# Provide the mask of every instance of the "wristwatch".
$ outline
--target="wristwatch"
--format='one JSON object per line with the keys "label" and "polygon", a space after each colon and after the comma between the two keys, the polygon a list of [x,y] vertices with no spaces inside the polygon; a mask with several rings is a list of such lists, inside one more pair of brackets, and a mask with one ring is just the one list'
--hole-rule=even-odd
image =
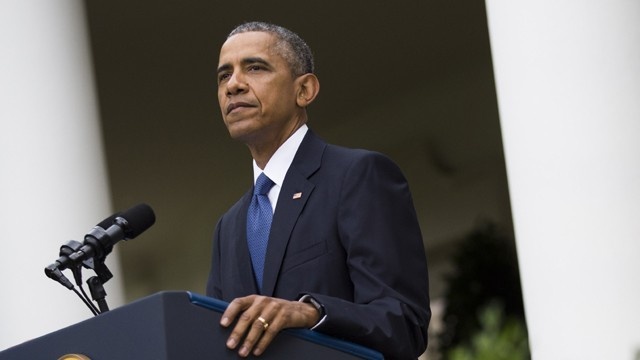
{"label": "wristwatch", "polygon": [[301,297],[300,297],[298,301],[311,304],[315,307],[318,312],[319,316],[319,320],[318,323],[319,323],[323,320],[326,315],[324,306],[319,302],[312,296],[308,294],[306,294]]}

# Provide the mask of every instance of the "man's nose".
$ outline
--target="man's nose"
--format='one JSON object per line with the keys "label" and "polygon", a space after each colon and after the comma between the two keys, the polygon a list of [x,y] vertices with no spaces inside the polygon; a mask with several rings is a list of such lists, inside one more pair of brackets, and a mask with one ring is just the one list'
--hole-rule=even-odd
{"label": "man's nose", "polygon": [[242,93],[246,91],[248,86],[244,78],[240,73],[234,72],[229,79],[227,83],[227,95],[234,95]]}

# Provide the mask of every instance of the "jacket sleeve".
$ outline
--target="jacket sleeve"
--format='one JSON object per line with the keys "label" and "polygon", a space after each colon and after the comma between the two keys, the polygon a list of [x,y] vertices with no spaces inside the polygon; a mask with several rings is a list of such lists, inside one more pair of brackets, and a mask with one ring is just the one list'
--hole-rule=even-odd
{"label": "jacket sleeve", "polygon": [[427,347],[427,330],[431,315],[429,302],[427,265],[422,237],[408,185],[399,168],[389,159],[379,154],[369,152],[352,162],[344,176],[339,196],[338,225],[339,237],[347,254],[349,274],[354,287],[353,302],[321,294],[310,294],[325,307],[326,317],[315,330],[362,344],[383,352],[385,358],[416,359]]}
{"label": "jacket sleeve", "polygon": [[221,283],[220,256],[220,230],[222,221],[222,217],[217,223],[215,229],[212,251],[211,262],[211,267],[206,287],[206,295],[213,298],[222,299]]}

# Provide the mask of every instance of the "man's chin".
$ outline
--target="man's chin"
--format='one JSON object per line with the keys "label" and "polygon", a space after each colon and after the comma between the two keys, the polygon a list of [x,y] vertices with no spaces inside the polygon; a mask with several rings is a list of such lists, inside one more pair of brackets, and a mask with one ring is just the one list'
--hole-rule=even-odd
{"label": "man's chin", "polygon": [[235,140],[240,140],[252,133],[253,131],[249,125],[251,125],[246,121],[237,121],[226,124],[227,129],[231,138]]}
{"label": "man's chin", "polygon": [[254,131],[250,129],[229,127],[228,129],[230,137],[234,140],[239,141],[245,143],[251,143],[252,139],[256,137],[256,131]]}

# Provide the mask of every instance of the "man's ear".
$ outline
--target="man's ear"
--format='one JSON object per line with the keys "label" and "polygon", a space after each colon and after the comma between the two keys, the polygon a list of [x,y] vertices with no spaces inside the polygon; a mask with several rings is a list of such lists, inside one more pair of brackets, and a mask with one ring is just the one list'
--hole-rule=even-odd
{"label": "man's ear", "polygon": [[296,80],[297,88],[297,92],[296,101],[298,106],[304,108],[313,102],[319,92],[320,87],[318,78],[312,73],[308,73],[298,77]]}

